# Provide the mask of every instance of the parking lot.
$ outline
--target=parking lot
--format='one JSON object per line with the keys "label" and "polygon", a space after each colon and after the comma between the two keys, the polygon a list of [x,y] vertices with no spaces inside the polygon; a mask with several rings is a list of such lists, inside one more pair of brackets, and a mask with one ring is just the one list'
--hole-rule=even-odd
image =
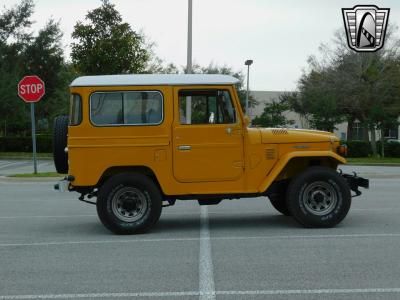
{"label": "parking lot", "polygon": [[[75,193],[55,193],[51,179],[28,180],[0,178],[0,299],[109,299],[120,298],[133,299],[152,298],[191,299],[399,299],[400,295],[400,195],[400,167],[369,167],[347,166],[343,170],[357,170],[371,180],[371,188],[359,198],[355,198],[350,213],[340,225],[332,229],[303,229],[289,217],[285,217],[276,212],[265,198],[224,201],[218,206],[199,206],[193,201],[179,201],[175,206],[165,208],[157,226],[148,234],[133,236],[116,236],[107,231],[97,218],[95,206],[79,202]],[[10,174],[30,168],[28,161],[6,166],[10,162],[0,161],[0,174]],[[42,161],[41,171],[52,171],[51,161]]]}
{"label": "parking lot", "polygon": [[[0,160],[0,176],[22,173],[33,173],[33,162],[29,160],[8,159],[10,160]],[[37,164],[38,172],[55,172],[54,164],[52,160],[48,160],[38,159]]]}

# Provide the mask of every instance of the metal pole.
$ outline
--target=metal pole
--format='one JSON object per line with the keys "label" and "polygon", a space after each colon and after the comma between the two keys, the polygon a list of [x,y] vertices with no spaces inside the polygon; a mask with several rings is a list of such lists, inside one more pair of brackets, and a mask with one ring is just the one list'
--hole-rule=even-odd
{"label": "metal pole", "polygon": [[[188,0],[188,30],[187,51],[187,64],[186,73],[191,75],[192,71],[192,0]],[[191,124],[192,107],[191,106],[192,100],[190,96],[186,97],[186,124]]]}
{"label": "metal pole", "polygon": [[32,136],[32,140],[33,156],[34,170],[34,174],[37,174],[37,167],[36,148],[36,134],[35,121],[35,117],[34,104],[32,101],[31,106],[31,118]]}
{"label": "metal pole", "polygon": [[193,73],[192,72],[192,0],[188,0],[188,32],[187,51],[187,74]]}
{"label": "metal pole", "polygon": [[249,103],[249,71],[250,65],[246,66],[248,67],[247,74],[247,85],[246,100],[246,113],[249,117],[248,109]]}

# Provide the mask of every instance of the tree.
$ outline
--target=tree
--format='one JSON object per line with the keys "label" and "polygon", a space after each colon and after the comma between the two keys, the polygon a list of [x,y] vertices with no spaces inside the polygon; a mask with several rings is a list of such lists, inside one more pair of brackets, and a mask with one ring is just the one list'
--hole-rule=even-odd
{"label": "tree", "polygon": [[297,112],[304,116],[312,128],[333,132],[337,124],[341,123],[344,119],[342,111],[339,109],[337,95],[331,89],[328,78],[329,74],[329,69],[324,71],[313,70],[308,74],[303,74],[299,81],[299,92],[294,96],[288,98],[288,104]]}
{"label": "tree", "polygon": [[[1,128],[4,135],[7,133],[9,125],[17,122],[17,120],[23,120],[27,112],[26,106],[16,95],[16,89],[18,82],[21,78],[22,72],[21,70],[24,64],[23,59],[23,52],[31,38],[31,33],[27,32],[26,28],[30,27],[32,23],[30,18],[33,13],[33,2],[30,0],[24,0],[12,8],[6,10],[0,14],[0,120],[2,120]],[[24,128],[26,124],[21,124],[20,129]]]}
{"label": "tree", "polygon": [[[242,71],[234,71],[232,67],[225,65],[221,66],[217,64],[211,63],[207,66],[202,66],[196,63],[192,67],[192,74],[221,74],[233,76],[239,80],[239,82],[236,87],[237,92],[241,105],[243,111],[244,111],[246,98],[246,90],[244,86],[244,80],[245,78]],[[161,59],[153,55],[151,63],[149,62],[146,73],[173,74],[178,74],[187,73],[186,67],[178,67],[172,63],[167,64]],[[249,97],[249,107],[254,107],[260,103],[250,94]]]}
{"label": "tree", "polygon": [[57,115],[61,113],[65,113],[68,106],[69,83],[71,82],[76,73],[65,64],[63,50],[61,44],[62,33],[58,22],[50,19],[43,29],[39,30],[38,35],[32,39],[32,42],[26,46],[24,53],[25,71],[26,74],[36,74],[46,83],[46,94],[44,99],[37,104],[36,116],[38,120],[43,119],[51,120]]}
{"label": "tree", "polygon": [[47,124],[45,130],[49,130],[51,121],[55,114],[61,111],[65,112],[68,106],[68,88],[72,75],[71,69],[66,66],[60,41],[62,36],[58,23],[50,19],[44,27],[35,35],[31,32],[30,27],[32,23],[31,18],[34,7],[33,0],[22,0],[19,4],[0,13],[0,118],[2,122],[1,126],[3,134],[8,133],[22,135],[27,135],[30,131],[29,106],[19,99],[16,92],[18,82],[23,76],[35,74],[40,76],[46,83],[46,95],[37,106],[36,115],[41,124]]}
{"label": "tree", "polygon": [[78,72],[87,75],[110,74],[133,73],[143,73],[150,58],[149,53],[145,46],[144,36],[132,30],[129,24],[123,21],[120,13],[115,9],[115,5],[111,4],[108,0],[102,0],[102,4],[100,7],[88,12],[86,16],[87,24],[78,21],[71,36],[77,41],[71,44],[72,51],[71,56],[72,60]]}
{"label": "tree", "polygon": [[267,127],[286,127],[294,124],[294,120],[288,120],[283,114],[284,112],[289,110],[291,108],[284,97],[277,100],[274,99],[271,103],[266,103],[262,115],[258,116],[253,119],[252,124],[256,126]]}
{"label": "tree", "polygon": [[[348,49],[344,32],[340,31],[335,34],[335,47],[320,46],[321,58],[317,59],[312,55],[308,60],[308,69],[299,80],[297,97],[292,99],[293,109],[301,112],[307,117],[313,127],[328,130],[333,130],[335,124],[340,123],[343,119],[347,119],[349,126],[347,139],[351,139],[351,129],[353,122],[357,120],[368,129],[371,137],[371,146],[375,156],[377,152],[375,130],[390,126],[395,122],[400,114],[400,41],[394,34],[396,27],[392,27],[386,37],[385,48],[373,53],[357,53]],[[369,141],[369,136],[366,130],[365,140]]]}
{"label": "tree", "polygon": [[[203,74],[220,74],[229,75],[234,77],[238,79],[239,81],[236,87],[237,92],[241,105],[243,112],[245,108],[246,94],[246,90],[244,86],[244,76],[242,71],[234,71],[233,68],[226,65],[220,66],[211,62],[208,66],[202,67],[198,64],[194,64],[192,68],[192,73]],[[249,107],[254,107],[260,103],[251,95],[249,95]],[[186,74],[186,69],[184,69],[184,70]]]}

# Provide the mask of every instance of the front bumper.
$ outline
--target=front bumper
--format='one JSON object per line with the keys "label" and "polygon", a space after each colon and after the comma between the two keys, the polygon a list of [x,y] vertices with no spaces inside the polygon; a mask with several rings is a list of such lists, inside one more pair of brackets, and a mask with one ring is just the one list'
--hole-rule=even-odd
{"label": "front bumper", "polygon": [[351,174],[341,173],[341,176],[345,178],[351,190],[356,194],[351,197],[355,197],[358,196],[362,194],[358,187],[361,187],[367,189],[369,188],[369,180],[362,177],[357,176],[357,175],[354,171],[353,174]]}

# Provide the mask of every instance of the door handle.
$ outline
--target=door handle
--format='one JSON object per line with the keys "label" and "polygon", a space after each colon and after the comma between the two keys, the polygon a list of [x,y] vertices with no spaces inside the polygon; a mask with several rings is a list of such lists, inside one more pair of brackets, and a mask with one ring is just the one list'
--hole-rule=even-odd
{"label": "door handle", "polygon": [[190,151],[191,150],[191,146],[187,145],[182,145],[178,146],[178,149],[184,151]]}
{"label": "door handle", "polygon": [[231,129],[233,128],[228,127],[225,129],[227,134],[230,135],[231,135],[233,130]]}

